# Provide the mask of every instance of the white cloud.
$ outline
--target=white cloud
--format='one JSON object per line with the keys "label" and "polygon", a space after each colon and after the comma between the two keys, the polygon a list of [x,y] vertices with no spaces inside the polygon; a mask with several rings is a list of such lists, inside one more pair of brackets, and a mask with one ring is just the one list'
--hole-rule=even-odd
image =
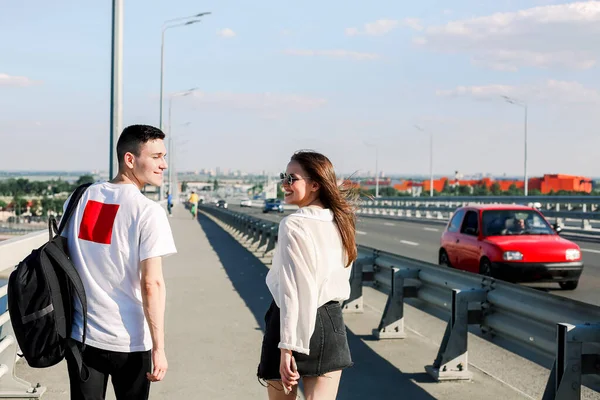
{"label": "white cloud", "polygon": [[232,38],[236,36],[236,34],[233,30],[229,28],[224,28],[226,29],[219,30],[217,34],[222,37],[227,38]]}
{"label": "white cloud", "polygon": [[27,77],[21,76],[12,76],[4,73],[0,73],[0,86],[7,86],[22,87],[31,86],[37,83]]}
{"label": "white cloud", "polygon": [[573,69],[588,69],[594,67],[600,54],[599,42],[589,39],[600,35],[600,1],[588,1],[554,5],[541,6],[513,12],[497,13],[492,15],[450,22],[444,25],[427,27],[413,42],[419,46],[437,51],[455,53],[466,53],[471,55],[474,64],[496,69],[514,71],[522,67],[537,67],[542,68],[559,67]]}
{"label": "white cloud", "polygon": [[349,36],[365,35],[376,36],[384,35],[390,32],[398,27],[399,21],[395,20],[385,19],[381,19],[374,22],[364,24],[363,30],[356,28],[347,28],[345,31],[346,35]]}
{"label": "white cloud", "polygon": [[483,51],[472,57],[472,64],[483,66],[494,70],[513,71],[517,71],[519,66],[527,67],[548,68],[556,66],[580,70],[593,68],[596,64],[596,60],[589,54],[582,52],[573,52],[565,51],[549,53],[520,50],[513,51],[503,50],[493,50],[489,51]]}
{"label": "white cloud", "polygon": [[369,36],[381,36],[389,33],[401,26],[406,26],[417,31],[421,31],[424,29],[420,19],[416,18],[406,18],[402,20],[382,19],[370,23],[366,23],[363,27],[362,30],[356,27],[346,28],[344,33],[348,36],[368,35]]}
{"label": "white cloud", "polygon": [[394,20],[389,20],[384,19],[369,23],[365,24],[365,34],[374,36],[387,34],[393,30],[398,26],[398,21]]}
{"label": "white cloud", "polygon": [[403,25],[413,29],[417,31],[421,31],[424,29],[420,19],[416,18],[405,18],[403,21]]}
{"label": "white cloud", "polygon": [[210,93],[195,91],[191,95],[197,102],[223,109],[232,109],[240,111],[248,111],[259,112],[268,115],[272,115],[283,112],[295,112],[310,111],[320,107],[326,104],[326,99],[290,94],[282,94],[266,92],[264,93],[240,93],[222,92]]}
{"label": "white cloud", "polygon": [[353,27],[351,28],[346,28],[345,30],[345,34],[348,36],[355,36],[360,34],[360,33],[359,29]]}
{"label": "white cloud", "polygon": [[289,55],[302,56],[321,56],[339,58],[350,58],[356,60],[372,60],[380,58],[380,55],[375,53],[367,53],[344,50],[339,49],[335,50],[309,50],[293,49],[289,49],[284,52]]}
{"label": "white cloud", "polygon": [[553,103],[600,103],[600,91],[595,89],[586,87],[580,83],[571,81],[548,80],[538,84],[516,86],[495,84],[479,86],[460,86],[451,90],[438,90],[436,95],[455,97],[462,96],[466,96],[482,100],[489,100],[498,99],[502,96],[507,96],[527,102],[549,101]]}

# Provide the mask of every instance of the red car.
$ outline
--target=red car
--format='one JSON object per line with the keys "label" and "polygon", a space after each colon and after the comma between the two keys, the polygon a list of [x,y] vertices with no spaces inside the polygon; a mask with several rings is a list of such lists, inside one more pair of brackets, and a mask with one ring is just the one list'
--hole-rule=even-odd
{"label": "red car", "polygon": [[559,236],[556,230],[547,221],[541,213],[531,207],[514,205],[476,205],[463,207],[456,210],[442,235],[439,253],[439,264],[512,282],[557,282],[563,290],[575,290],[583,269],[580,247],[574,243]]}

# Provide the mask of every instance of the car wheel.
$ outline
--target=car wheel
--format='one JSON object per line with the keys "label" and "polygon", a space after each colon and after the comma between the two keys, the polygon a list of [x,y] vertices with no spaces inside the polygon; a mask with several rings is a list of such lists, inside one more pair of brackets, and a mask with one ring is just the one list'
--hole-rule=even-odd
{"label": "car wheel", "polygon": [[491,263],[488,258],[483,258],[480,263],[479,274],[485,276],[492,277],[492,268]]}
{"label": "car wheel", "polygon": [[452,268],[452,266],[450,262],[449,257],[447,253],[444,249],[440,249],[439,254],[438,264],[442,266],[446,266],[447,267]]}
{"label": "car wheel", "polygon": [[570,281],[566,282],[560,282],[559,284],[562,290],[574,290],[576,289],[578,285],[578,281]]}

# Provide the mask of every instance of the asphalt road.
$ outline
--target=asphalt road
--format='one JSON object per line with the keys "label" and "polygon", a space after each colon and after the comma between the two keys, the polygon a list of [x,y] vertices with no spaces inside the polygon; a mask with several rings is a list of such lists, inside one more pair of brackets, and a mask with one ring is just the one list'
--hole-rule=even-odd
{"label": "asphalt road", "polygon": [[[440,238],[444,226],[419,222],[401,221],[396,221],[374,218],[364,218],[359,216],[357,224],[357,243],[363,245],[424,261],[437,264]],[[582,251],[584,263],[584,270],[577,289],[573,291],[565,291],[560,289],[558,285],[553,283],[527,284],[527,286],[534,287],[558,295],[596,305],[600,305],[600,238],[583,238],[567,237],[579,245]],[[287,211],[281,214],[273,212],[264,214],[260,208],[242,208],[234,204],[229,204],[229,209],[233,211],[242,212],[261,218],[277,222],[293,211]]]}

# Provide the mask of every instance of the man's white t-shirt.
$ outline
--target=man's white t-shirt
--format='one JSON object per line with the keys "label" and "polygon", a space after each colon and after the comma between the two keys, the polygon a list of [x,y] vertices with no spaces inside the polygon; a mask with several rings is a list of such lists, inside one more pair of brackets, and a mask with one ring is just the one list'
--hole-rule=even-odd
{"label": "man's white t-shirt", "polygon": [[[134,184],[117,184],[103,182],[91,185],[85,192],[63,233],[67,237],[70,255],[85,287],[88,313],[86,344],[101,349],[119,352],[129,352],[146,351],[152,348],[151,336],[144,314],[141,290],[141,275],[140,262],[148,258],[168,256],[177,252],[166,213],[160,205],[144,196]],[[75,308],[72,338],[81,342],[83,321],[81,305],[75,300]]]}

